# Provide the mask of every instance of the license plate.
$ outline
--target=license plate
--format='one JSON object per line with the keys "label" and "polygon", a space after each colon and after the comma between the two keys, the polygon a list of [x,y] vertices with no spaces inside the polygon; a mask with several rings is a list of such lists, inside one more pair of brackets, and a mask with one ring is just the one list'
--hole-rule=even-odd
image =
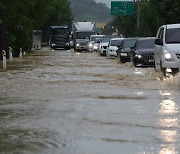
{"label": "license plate", "polygon": [[127,53],[121,53],[121,56],[127,56]]}
{"label": "license plate", "polygon": [[149,62],[154,62],[154,59],[149,59]]}

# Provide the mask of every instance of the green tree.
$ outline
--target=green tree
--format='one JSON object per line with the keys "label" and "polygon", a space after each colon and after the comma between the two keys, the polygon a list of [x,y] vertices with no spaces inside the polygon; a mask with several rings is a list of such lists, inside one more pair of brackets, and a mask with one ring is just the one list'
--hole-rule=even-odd
{"label": "green tree", "polygon": [[32,30],[35,29],[42,29],[47,31],[47,30],[50,25],[57,24],[70,24],[72,20],[72,18],[69,1],[67,0],[1,0],[0,5],[0,21],[7,25],[7,30],[9,41],[9,43],[14,49],[15,47],[16,51],[17,55],[20,47],[26,50],[30,48],[32,40]]}

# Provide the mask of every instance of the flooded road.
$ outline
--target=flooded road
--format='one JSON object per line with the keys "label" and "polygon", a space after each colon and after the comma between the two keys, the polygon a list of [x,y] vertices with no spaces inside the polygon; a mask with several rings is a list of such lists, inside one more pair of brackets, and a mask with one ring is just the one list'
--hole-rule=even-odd
{"label": "flooded road", "polygon": [[0,68],[0,153],[4,154],[8,153],[27,154],[90,154],[149,153],[170,154],[180,153],[180,82],[178,76],[173,79],[160,80],[161,75],[155,73],[153,68],[133,68],[130,63],[122,64],[114,59],[109,59],[100,56],[96,53],[77,53],[73,51],[64,51],[62,50],[52,51],[48,48],[44,48],[43,50],[34,52],[22,58],[15,58],[13,62],[8,62],[7,70],[3,70],[1,65]]}

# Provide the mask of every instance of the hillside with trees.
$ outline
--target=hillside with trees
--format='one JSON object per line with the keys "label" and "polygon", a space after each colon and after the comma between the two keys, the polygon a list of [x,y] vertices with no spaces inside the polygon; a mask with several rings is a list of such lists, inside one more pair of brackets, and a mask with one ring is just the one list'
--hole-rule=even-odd
{"label": "hillside with trees", "polygon": [[49,26],[54,25],[62,24],[66,24],[71,25],[72,20],[72,16],[70,7],[69,0],[1,0],[0,5],[0,24],[2,24],[6,26],[8,39],[8,44],[13,48],[18,51],[20,47],[24,50],[28,50],[30,48],[32,39],[32,30],[35,29],[39,29],[43,30],[47,32]]}
{"label": "hillside with trees", "polygon": [[71,3],[71,5],[72,13],[74,17],[74,21],[85,21],[83,20],[99,22],[104,22],[108,21],[111,17],[110,13],[110,9],[104,4],[100,3],[97,3],[93,0],[72,0]]}
{"label": "hillside with trees", "polygon": [[[120,33],[124,34],[126,36],[155,36],[157,31],[158,27],[164,24],[180,23],[180,1],[174,0],[164,0],[160,1],[154,0],[141,0],[141,1],[134,3],[134,12],[133,16],[124,16],[114,17],[113,21],[108,25],[113,25],[117,27],[118,28]],[[140,16],[139,26],[137,26],[137,15],[138,17],[137,10],[139,4],[139,11],[140,9],[139,18]]]}

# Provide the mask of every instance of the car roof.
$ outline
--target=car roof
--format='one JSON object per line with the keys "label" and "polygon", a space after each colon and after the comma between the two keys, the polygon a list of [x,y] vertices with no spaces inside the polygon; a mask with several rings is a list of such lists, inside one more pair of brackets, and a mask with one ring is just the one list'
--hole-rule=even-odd
{"label": "car roof", "polygon": [[137,39],[138,40],[149,40],[156,39],[156,37],[146,37]]}
{"label": "car roof", "polygon": [[49,26],[53,29],[60,28],[68,28],[68,26],[66,25],[62,25],[60,26]]}
{"label": "car roof", "polygon": [[170,24],[164,25],[161,27],[166,27],[168,29],[176,28],[180,28],[180,23],[176,23],[178,24]]}
{"label": "car roof", "polygon": [[128,40],[136,40],[141,38],[143,37],[130,37],[128,38],[124,38],[123,41]]}
{"label": "car roof", "polygon": [[114,40],[123,40],[125,38],[112,38],[111,41]]}
{"label": "car roof", "polygon": [[105,35],[91,35],[91,37],[103,37]]}

